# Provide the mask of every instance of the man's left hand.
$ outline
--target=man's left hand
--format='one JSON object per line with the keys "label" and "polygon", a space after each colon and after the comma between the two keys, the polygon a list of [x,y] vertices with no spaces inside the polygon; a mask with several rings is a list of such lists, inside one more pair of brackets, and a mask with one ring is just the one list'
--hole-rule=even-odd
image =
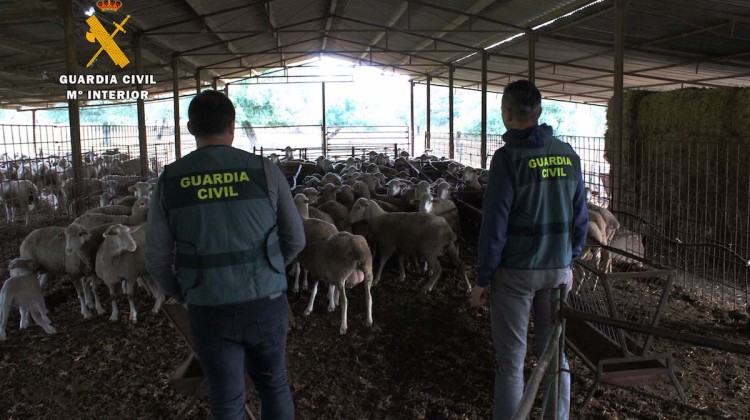
{"label": "man's left hand", "polygon": [[489,291],[489,287],[485,287],[474,285],[471,292],[471,305],[475,307],[480,306],[486,306],[488,301]]}

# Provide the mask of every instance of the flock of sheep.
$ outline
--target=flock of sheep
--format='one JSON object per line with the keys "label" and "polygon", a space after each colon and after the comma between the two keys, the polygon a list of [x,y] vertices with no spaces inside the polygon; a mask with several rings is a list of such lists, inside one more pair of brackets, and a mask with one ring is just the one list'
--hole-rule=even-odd
{"label": "flock of sheep", "polygon": [[[292,267],[293,282],[292,291],[299,292],[300,274],[306,290],[308,273],[313,281],[305,316],[312,312],[319,281],[328,286],[328,311],[341,307],[341,335],[347,332],[347,288],[363,283],[365,288],[367,326],[373,324],[371,286],[378,284],[387,261],[397,252],[401,281],[406,277],[405,261],[409,261],[420,272],[429,276],[424,292],[431,291],[443,272],[439,257],[447,254],[470,290],[467,268],[459,257],[457,243],[460,227],[458,210],[451,198],[456,187],[481,192],[488,179],[488,172],[426,155],[413,159],[405,151],[397,158],[374,152],[342,160],[320,157],[314,161],[294,159],[292,148],[287,148],[283,157],[273,154],[269,157],[290,179],[296,206],[303,221],[307,244]],[[115,296],[116,287],[120,285],[129,302],[129,320],[136,323],[137,314],[133,301],[133,291],[136,283],[146,289],[155,300],[153,311],[157,312],[164,300],[164,292],[150,277],[145,263],[147,219],[151,193],[156,173],[145,183],[139,177],[125,173],[123,167],[140,170],[140,163],[125,156],[97,156],[90,154],[87,158],[87,175],[74,196],[66,160],[45,161],[37,166],[36,179],[26,179],[27,169],[16,168],[15,176],[4,166],[2,187],[15,185],[3,198],[6,208],[20,208],[28,213],[30,207],[18,202],[39,203],[37,187],[54,191],[50,185],[58,185],[66,210],[72,215],[75,200],[90,201],[93,196],[98,206],[85,212],[66,227],[47,227],[33,230],[20,245],[20,257],[11,262],[10,273],[0,292],[0,340],[4,339],[11,303],[20,307],[22,329],[27,326],[29,316],[48,333],[55,332],[47,315],[42,290],[51,279],[66,279],[75,285],[83,318],[91,317],[90,309],[104,313],[97,291],[98,281],[107,286],[111,301],[111,321],[119,320],[119,313]],[[594,243],[610,243],[619,225],[610,212],[591,205],[590,237]],[[423,171],[426,165],[444,175],[433,181]],[[603,260],[599,253],[588,251],[583,257]],[[46,181],[50,171],[57,174],[58,184]],[[373,259],[377,259],[377,269],[373,275]]]}

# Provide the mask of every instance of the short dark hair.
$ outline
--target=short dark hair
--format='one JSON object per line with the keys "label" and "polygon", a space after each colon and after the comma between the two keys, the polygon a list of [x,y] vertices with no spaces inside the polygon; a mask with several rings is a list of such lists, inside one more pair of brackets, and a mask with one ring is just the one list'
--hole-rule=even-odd
{"label": "short dark hair", "polygon": [[193,135],[200,136],[212,135],[221,133],[225,131],[235,119],[235,108],[231,101],[225,94],[212,90],[204,90],[193,98],[188,109],[188,115],[191,126],[191,131]]}
{"label": "short dark hair", "polygon": [[532,120],[538,118],[541,113],[541,95],[539,91],[533,83],[527,80],[518,80],[506,86],[503,92],[502,101],[503,106],[510,109],[511,113],[517,118],[523,120]]}

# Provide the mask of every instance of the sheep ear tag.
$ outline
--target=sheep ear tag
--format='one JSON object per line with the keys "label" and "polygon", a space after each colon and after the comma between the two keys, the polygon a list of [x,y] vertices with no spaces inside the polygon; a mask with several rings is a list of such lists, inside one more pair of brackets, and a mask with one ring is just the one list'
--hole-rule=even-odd
{"label": "sheep ear tag", "polygon": [[134,233],[138,231],[139,230],[141,226],[139,225],[137,226],[133,226],[129,227],[129,231],[130,233]]}

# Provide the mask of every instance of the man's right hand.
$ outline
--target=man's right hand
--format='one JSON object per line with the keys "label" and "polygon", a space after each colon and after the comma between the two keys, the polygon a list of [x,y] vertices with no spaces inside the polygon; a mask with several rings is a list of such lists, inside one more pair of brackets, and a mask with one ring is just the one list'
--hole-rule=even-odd
{"label": "man's right hand", "polygon": [[471,300],[471,305],[475,307],[480,306],[486,306],[488,301],[489,293],[489,287],[485,287],[479,286],[475,284],[472,288],[470,302]]}

